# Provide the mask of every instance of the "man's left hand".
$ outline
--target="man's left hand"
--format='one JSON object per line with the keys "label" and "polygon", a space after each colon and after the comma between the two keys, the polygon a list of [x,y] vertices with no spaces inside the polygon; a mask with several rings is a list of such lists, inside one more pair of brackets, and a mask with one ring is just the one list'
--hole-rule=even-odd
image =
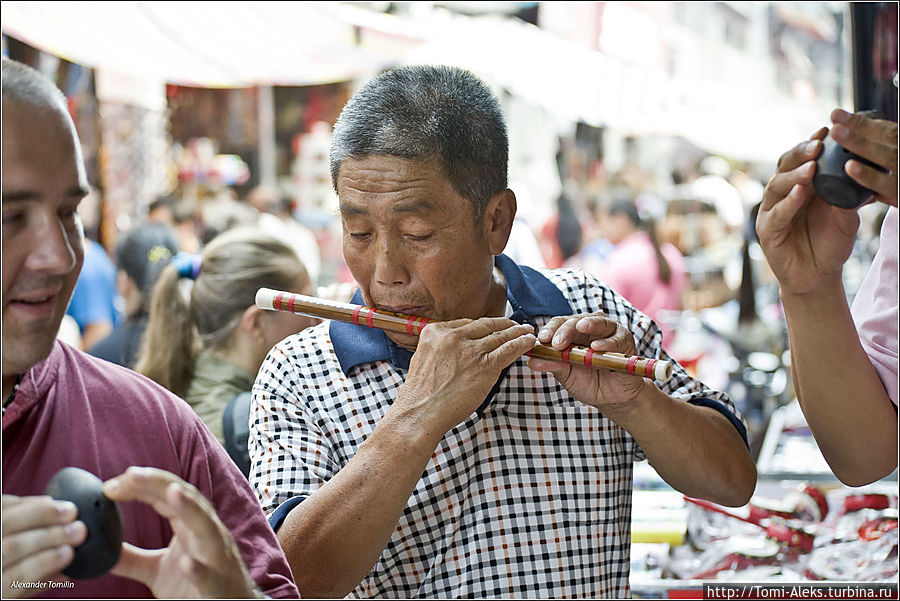
{"label": "man's left hand", "polygon": [[[616,371],[584,367],[558,362],[531,358],[528,363],[532,370],[552,373],[560,383],[574,398],[602,410],[626,411],[644,387],[644,378]],[[538,331],[538,339],[541,343],[561,351],[574,344],[589,347],[596,352],[613,352],[628,355],[635,354],[635,343],[632,333],[621,324],[600,313],[582,315],[554,317]]]}
{"label": "man's left hand", "polygon": [[248,598],[261,596],[250,577],[231,534],[218,517],[212,504],[193,486],[173,474],[159,469],[143,467],[130,467],[125,473],[106,482],[104,486],[104,494],[115,502],[138,501],[150,504],[156,512],[169,520],[174,534],[168,547],[156,550],[144,550],[124,542],[120,560],[111,573],[143,582],[157,598]]}

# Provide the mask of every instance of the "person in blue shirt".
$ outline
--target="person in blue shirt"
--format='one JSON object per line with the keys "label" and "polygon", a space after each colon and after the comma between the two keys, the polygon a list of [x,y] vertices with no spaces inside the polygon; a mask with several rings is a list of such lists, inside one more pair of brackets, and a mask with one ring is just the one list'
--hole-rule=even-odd
{"label": "person in blue shirt", "polygon": [[66,312],[77,322],[81,333],[83,349],[87,349],[110,334],[119,320],[116,302],[118,295],[116,284],[116,268],[102,245],[91,239],[85,237],[85,249],[84,264]]}

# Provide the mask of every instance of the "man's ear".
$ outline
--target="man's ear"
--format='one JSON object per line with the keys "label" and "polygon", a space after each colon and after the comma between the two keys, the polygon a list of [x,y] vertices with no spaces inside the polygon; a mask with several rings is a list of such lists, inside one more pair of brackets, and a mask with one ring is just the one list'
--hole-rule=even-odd
{"label": "man's ear", "polygon": [[490,250],[493,255],[500,255],[507,244],[516,214],[517,204],[514,192],[507,188],[496,194],[490,199],[485,210],[482,227],[484,236],[488,242]]}

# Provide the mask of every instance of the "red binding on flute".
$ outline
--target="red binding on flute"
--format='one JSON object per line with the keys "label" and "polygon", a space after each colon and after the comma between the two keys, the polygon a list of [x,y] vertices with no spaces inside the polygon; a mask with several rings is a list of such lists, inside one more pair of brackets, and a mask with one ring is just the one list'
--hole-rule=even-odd
{"label": "red binding on flute", "polygon": [[[364,306],[345,303],[265,288],[260,288],[256,296],[256,305],[263,309],[281,311],[350,323],[363,326],[418,336],[430,320],[426,318],[376,310]],[[598,352],[586,347],[572,346],[562,351],[537,343],[527,356],[602,369],[609,369],[661,381],[667,381],[672,376],[672,364],[667,361],[636,356],[626,356],[618,353]]]}

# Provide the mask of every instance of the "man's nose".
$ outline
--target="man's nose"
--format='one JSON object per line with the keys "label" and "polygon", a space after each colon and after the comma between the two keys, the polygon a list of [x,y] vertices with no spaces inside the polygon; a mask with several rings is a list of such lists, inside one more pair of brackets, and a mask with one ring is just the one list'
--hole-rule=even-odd
{"label": "man's nose", "polygon": [[385,286],[403,285],[409,283],[409,273],[406,264],[406,254],[396,241],[386,235],[377,246],[375,260],[376,264],[375,277],[378,283]]}
{"label": "man's nose", "polygon": [[65,224],[56,216],[42,218],[37,226],[37,234],[31,238],[34,242],[26,264],[29,269],[52,275],[66,275],[76,267],[78,258],[78,251],[82,249],[83,242],[80,227],[73,230]]}

